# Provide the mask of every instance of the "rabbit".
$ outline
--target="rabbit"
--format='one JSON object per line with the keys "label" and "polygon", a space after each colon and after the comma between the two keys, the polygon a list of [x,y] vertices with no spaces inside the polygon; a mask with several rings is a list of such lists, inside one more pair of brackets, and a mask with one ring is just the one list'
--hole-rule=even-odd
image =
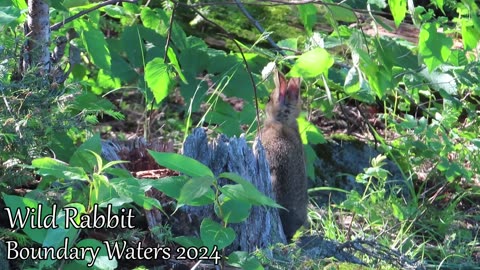
{"label": "rabbit", "polygon": [[264,122],[264,126],[261,132],[261,140],[266,152],[266,156],[270,166],[271,179],[273,188],[277,202],[287,209],[280,209],[280,216],[285,235],[289,241],[298,229],[306,223],[308,198],[306,168],[303,147],[296,119],[299,115],[301,103],[300,98],[300,78],[292,78],[287,81],[284,75],[277,71],[274,74],[275,88],[271,94],[270,99],[266,106],[266,118]]}

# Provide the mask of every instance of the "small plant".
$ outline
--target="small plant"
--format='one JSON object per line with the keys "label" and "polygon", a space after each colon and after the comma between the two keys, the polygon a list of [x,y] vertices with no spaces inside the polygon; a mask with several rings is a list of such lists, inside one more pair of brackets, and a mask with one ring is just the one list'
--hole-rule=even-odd
{"label": "small plant", "polygon": [[[252,205],[260,206],[281,207],[275,201],[259,192],[254,185],[236,174],[227,172],[220,174],[217,179],[210,169],[196,160],[174,153],[164,153],[149,151],[156,162],[165,167],[181,172],[184,176],[172,177],[168,181],[173,181],[177,184],[159,184],[154,187],[177,200],[178,208],[183,205],[200,206],[213,204],[216,216],[220,219],[220,223],[205,217],[200,226],[200,237],[180,236],[172,239],[186,248],[191,247],[207,247],[210,252],[209,258],[218,264],[219,257],[217,251],[227,247],[236,239],[235,231],[227,225],[242,222],[248,218]],[[257,259],[242,252],[234,252],[228,256],[228,263],[233,266],[241,267],[245,269],[257,269],[261,266]],[[218,182],[219,177],[233,181],[235,183],[220,186]]]}

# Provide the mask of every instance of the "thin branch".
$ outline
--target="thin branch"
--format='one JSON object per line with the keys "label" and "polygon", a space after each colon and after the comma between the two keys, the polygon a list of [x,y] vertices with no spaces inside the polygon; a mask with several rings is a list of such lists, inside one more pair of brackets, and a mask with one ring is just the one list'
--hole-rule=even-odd
{"label": "thin branch", "polygon": [[169,25],[167,34],[165,48],[164,59],[164,63],[167,63],[168,56],[167,52],[170,45],[171,39],[171,35],[174,22],[173,21],[176,9],[178,5],[176,4],[178,3],[174,3],[174,7],[173,7],[169,22]]}
{"label": "thin branch", "polygon": [[[234,0],[236,4],[241,11],[262,35],[265,33],[265,29],[261,26],[259,22],[253,18],[249,12],[248,12],[243,4],[240,0]],[[277,45],[269,35],[268,36],[267,34],[266,39],[275,50],[279,52],[282,56],[286,56],[285,52]]]}
{"label": "thin branch", "polygon": [[62,21],[55,24],[50,27],[50,30],[53,31],[59,30],[62,26],[80,17],[107,5],[111,5],[123,2],[134,3],[138,2],[136,1],[138,0],[110,0],[103,2],[91,8],[81,11],[78,13]]}
{"label": "thin branch", "polygon": [[[228,31],[218,24],[210,20],[197,9],[193,7],[189,6],[186,6],[192,10],[208,23],[212,24],[223,32],[225,36],[233,42],[239,50],[248,75],[254,91],[254,97],[256,110],[257,126],[257,130],[258,134],[260,132],[259,127],[260,129],[259,109],[257,92],[257,88],[247,61],[245,57],[242,49],[240,45],[235,39],[232,34],[228,32]],[[178,3],[177,1],[173,1],[174,3]]]}

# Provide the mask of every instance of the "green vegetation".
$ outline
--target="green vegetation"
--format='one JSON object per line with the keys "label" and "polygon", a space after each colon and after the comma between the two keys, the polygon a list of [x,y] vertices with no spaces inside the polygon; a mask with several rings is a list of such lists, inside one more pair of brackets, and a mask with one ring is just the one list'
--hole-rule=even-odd
{"label": "green vegetation", "polygon": [[[430,0],[414,6],[403,0],[327,1],[297,5],[275,1],[242,1],[247,11],[267,32],[259,33],[234,2],[172,1],[136,3],[130,1],[98,7],[94,0],[49,1],[51,25],[91,8],[89,12],[52,30],[50,50],[54,51],[56,38],[69,36],[65,53],[60,61],[52,61],[51,74],[40,73],[42,63],[32,63],[25,71],[21,65],[28,55],[23,25],[28,14],[26,1],[0,0],[0,173],[1,209],[8,207],[11,211],[43,208],[42,217],[53,214],[52,205],[92,215],[97,208],[107,212],[109,203],[114,213],[125,206],[138,212],[143,208],[164,211],[161,202],[144,194],[153,187],[175,202],[175,206],[214,204],[218,221],[206,219],[200,223],[200,237],[176,235],[168,224],[148,229],[119,232],[105,241],[135,243],[149,234],[158,245],[206,246],[211,252],[214,244],[221,250],[233,242],[236,233],[228,225],[246,220],[252,205],[278,206],[236,175],[226,173],[215,177],[211,171],[197,162],[176,154],[149,152],[159,164],[184,174],[159,181],[139,180],[123,169],[114,168],[117,163],[102,161],[99,129],[122,138],[133,131],[148,138],[172,138],[179,146],[193,127],[206,126],[214,132],[234,136],[245,132],[248,139],[254,138],[257,129],[256,100],[262,110],[272,83],[262,77],[274,63],[291,77],[303,77],[304,114],[298,120],[305,148],[309,177],[314,178],[316,154],[311,144],[327,143],[326,139],[355,139],[349,134],[323,134],[313,120],[320,114],[326,118],[334,118],[334,108],[353,104],[361,110],[369,136],[382,153],[355,180],[365,186],[364,191],[342,190],[347,196],[344,202],[313,206],[310,210],[311,227],[303,229],[302,234],[321,233],[328,239],[343,242],[359,238],[371,239],[423,263],[432,269],[451,268],[475,269],[479,266],[480,188],[480,126],[478,115],[480,99],[480,8],[475,1]],[[21,247],[61,247],[65,238],[75,247],[100,247],[94,269],[116,269],[119,262],[106,260],[106,246],[83,228],[65,227],[67,218],[60,214],[53,217],[59,228],[32,228],[31,223],[20,230],[3,218],[0,224],[0,241],[16,240]],[[286,262],[268,262],[269,251],[231,253],[226,263],[246,269],[261,269],[268,264],[285,270],[295,266],[310,269],[359,269],[329,260],[314,261],[304,257],[297,248],[289,246],[271,248],[287,251]],[[14,260],[18,268],[68,269],[87,266],[89,259],[73,260]],[[389,172],[385,169],[386,159],[393,161],[403,176],[404,189],[388,184]],[[358,251],[357,255],[372,269],[401,269]],[[217,186],[218,177],[228,178],[236,184],[224,188]],[[65,81],[58,82],[54,71],[67,72]],[[269,37],[283,50],[274,51]],[[236,189],[243,189],[242,196],[234,197]],[[381,123],[381,130],[369,120]],[[405,37],[414,34],[414,43]],[[404,29],[390,36],[397,27]],[[392,24],[383,18],[391,16]]]}

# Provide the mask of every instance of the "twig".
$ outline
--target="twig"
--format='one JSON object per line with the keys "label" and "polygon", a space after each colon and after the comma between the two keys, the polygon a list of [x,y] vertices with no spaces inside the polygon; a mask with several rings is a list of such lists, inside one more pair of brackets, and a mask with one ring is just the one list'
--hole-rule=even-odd
{"label": "twig", "polygon": [[171,15],[170,17],[168,30],[166,40],[164,58],[164,63],[167,63],[168,58],[168,54],[167,54],[169,46],[170,46],[171,39],[171,35],[174,22],[173,21],[176,9],[178,5],[176,4],[178,3],[174,3],[174,4]]}
{"label": "twig", "polygon": [[345,248],[351,248],[358,251],[368,255],[368,256],[402,267],[402,269],[426,269],[418,260],[411,260],[405,257],[405,255],[386,246],[382,245],[375,241],[370,240],[358,239],[354,239],[356,240],[346,242],[342,244],[337,249],[342,250]]}
{"label": "twig", "polygon": [[[262,35],[265,33],[265,29],[261,26],[259,22],[253,18],[249,12],[246,9],[243,4],[240,0],[234,0],[236,4],[241,11]],[[286,56],[285,52],[275,43],[271,37],[267,35],[266,39],[275,50],[279,52],[282,56]]]}
{"label": "twig", "polygon": [[[135,3],[138,1],[136,0],[110,0],[103,2],[91,8],[81,11],[78,13],[62,21],[55,24],[50,27],[50,30],[53,31],[59,30],[62,26],[82,16],[98,9],[105,6],[120,3],[122,2]],[[29,33],[28,32],[27,37]]]}
{"label": "twig", "polygon": [[[204,20],[209,23],[215,26],[221,30],[227,38],[231,40],[236,46],[240,52],[244,64],[254,91],[254,97],[256,110],[257,126],[257,130],[258,134],[260,132],[259,127],[260,129],[259,109],[257,93],[257,88],[247,61],[244,55],[243,51],[241,47],[232,35],[232,34],[228,32],[228,31],[218,24],[210,20],[205,16],[197,9],[191,6],[186,6],[192,10],[197,14]],[[177,1],[173,1],[174,3],[178,3]]]}

